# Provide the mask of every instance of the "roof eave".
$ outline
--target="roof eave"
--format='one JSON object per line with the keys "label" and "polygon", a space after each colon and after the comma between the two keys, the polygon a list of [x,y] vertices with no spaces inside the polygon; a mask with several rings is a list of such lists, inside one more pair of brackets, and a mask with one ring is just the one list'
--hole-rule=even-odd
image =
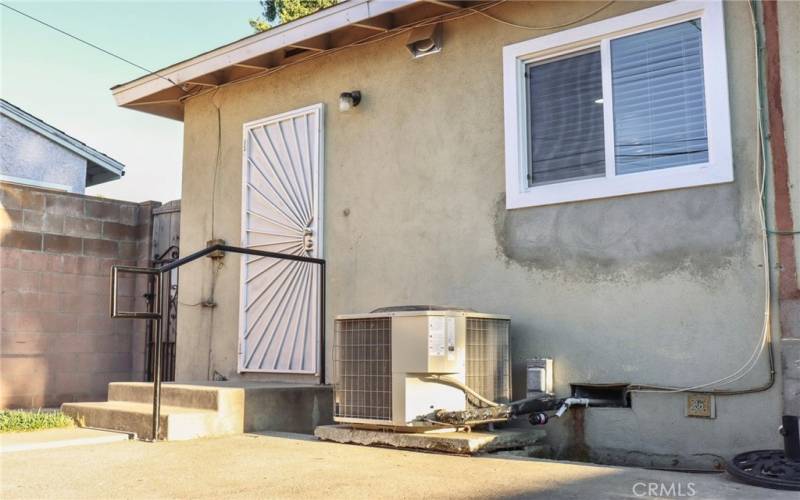
{"label": "roof eave", "polygon": [[[237,66],[248,67],[247,61],[293,47],[302,47],[306,43],[324,38],[336,30],[351,26],[363,27],[381,16],[392,16],[392,12],[417,4],[452,12],[463,8],[466,3],[458,1],[426,0],[349,0],[294,21],[248,37],[162,69],[154,73],[111,88],[117,105],[179,120],[183,120],[183,107],[179,101],[193,95],[186,88],[201,86],[216,87],[213,74]],[[274,66],[266,65],[264,72]]]}
{"label": "roof eave", "polygon": [[116,86],[111,89],[118,105],[123,106],[159,91],[188,82],[192,79],[206,74],[210,72],[290,45],[369,18],[421,1],[422,0],[350,0],[286,24],[240,40],[160,70],[153,74]]}

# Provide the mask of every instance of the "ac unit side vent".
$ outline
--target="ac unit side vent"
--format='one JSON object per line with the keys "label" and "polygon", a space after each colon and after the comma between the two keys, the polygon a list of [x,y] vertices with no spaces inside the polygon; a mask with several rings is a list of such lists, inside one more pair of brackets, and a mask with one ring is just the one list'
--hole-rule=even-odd
{"label": "ac unit side vent", "polygon": [[334,371],[336,379],[334,416],[345,418],[391,421],[392,417],[392,336],[392,321],[390,317],[337,320],[335,324]]}
{"label": "ac unit side vent", "polygon": [[504,319],[498,319],[475,317],[466,317],[466,381],[467,385],[483,396],[492,401],[503,403],[509,402],[511,398],[509,365],[509,321]]}

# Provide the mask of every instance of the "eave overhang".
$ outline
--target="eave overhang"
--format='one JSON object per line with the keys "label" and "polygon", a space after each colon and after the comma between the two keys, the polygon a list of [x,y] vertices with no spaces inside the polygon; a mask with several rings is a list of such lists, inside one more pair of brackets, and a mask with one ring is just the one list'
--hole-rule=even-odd
{"label": "eave overhang", "polygon": [[160,70],[154,73],[111,88],[116,102],[120,106],[183,121],[183,103],[186,99],[219,87],[266,75],[281,67],[346,47],[392,35],[438,17],[447,17],[462,11],[495,4],[500,2],[469,2],[437,0],[349,0],[305,17],[237,41]]}

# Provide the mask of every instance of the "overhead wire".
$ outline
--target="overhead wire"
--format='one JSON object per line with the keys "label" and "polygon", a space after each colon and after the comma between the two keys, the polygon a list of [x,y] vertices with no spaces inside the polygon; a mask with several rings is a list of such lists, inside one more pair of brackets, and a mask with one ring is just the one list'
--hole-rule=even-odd
{"label": "overhead wire", "polygon": [[[217,88],[221,88],[269,76],[290,67],[307,62],[351,48],[364,46],[394,38],[411,30],[441,23],[445,23],[462,19],[478,14],[485,14],[488,19],[503,24],[508,24],[508,22],[490,15],[486,11],[498,6],[507,2],[509,0],[500,0],[475,7],[468,7],[456,12],[444,14],[405,25],[383,33],[378,33],[349,44],[319,52],[308,57],[272,68],[267,68],[263,71],[234,81],[224,83],[212,88],[206,87],[195,93],[191,93],[177,98],[179,102],[213,92]],[[513,25],[517,28],[533,30],[547,30],[574,25],[592,17],[616,2],[618,0],[610,0],[592,11],[568,22],[553,26],[533,26]]]}
{"label": "overhead wire", "polygon": [[482,10],[471,8],[467,8],[481,15],[501,24],[515,28],[529,30],[533,30],[537,31],[555,29],[567,27],[587,19],[595,15],[604,10],[617,1],[615,0],[610,0],[598,8],[579,18],[565,23],[547,26],[529,26],[517,24],[494,16]]}
{"label": "overhead wire", "polygon": [[42,25],[59,33],[106,54],[137,68],[147,72],[146,76],[155,75],[177,86],[177,83],[167,77],[160,74],[156,71],[151,70],[113,52],[70,33],[49,23],[27,13],[5,3],[0,3],[0,6],[4,7]]}

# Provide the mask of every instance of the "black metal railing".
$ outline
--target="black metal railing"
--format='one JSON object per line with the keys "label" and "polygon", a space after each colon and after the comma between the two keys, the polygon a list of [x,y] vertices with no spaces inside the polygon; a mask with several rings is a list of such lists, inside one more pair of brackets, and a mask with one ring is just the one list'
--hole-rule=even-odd
{"label": "black metal railing", "polygon": [[[168,313],[168,307],[165,307],[164,301],[169,299],[168,279],[165,275],[175,269],[213,253],[234,253],[317,264],[320,270],[319,305],[319,328],[320,332],[319,347],[319,376],[321,385],[325,382],[325,260],[317,258],[250,249],[222,244],[215,244],[185,257],[177,259],[158,268],[144,268],[128,266],[113,266],[111,272],[111,318],[142,319],[154,322],[155,341],[153,385],[154,387],[152,425],[152,441],[158,441],[160,421],[163,346],[162,339],[165,321],[164,315]],[[154,281],[154,296],[153,305],[147,312],[119,310],[118,291],[120,274],[149,275]]]}
{"label": "black metal railing", "polygon": [[[162,342],[164,350],[162,356],[162,381],[174,381],[176,360],[177,310],[178,280],[174,270],[164,276],[170,282],[165,286],[169,293],[169,297],[166,303],[167,308],[163,317],[166,322],[162,329]],[[152,382],[154,378],[154,362],[156,348],[154,322],[149,320],[146,325],[145,354],[144,368],[145,372],[145,380]],[[178,259],[179,255],[179,247],[172,244],[167,250],[156,256],[150,261],[150,266],[157,269]],[[148,276],[147,291],[144,295],[147,305],[147,310],[152,311],[155,298],[155,285],[153,277]]]}

